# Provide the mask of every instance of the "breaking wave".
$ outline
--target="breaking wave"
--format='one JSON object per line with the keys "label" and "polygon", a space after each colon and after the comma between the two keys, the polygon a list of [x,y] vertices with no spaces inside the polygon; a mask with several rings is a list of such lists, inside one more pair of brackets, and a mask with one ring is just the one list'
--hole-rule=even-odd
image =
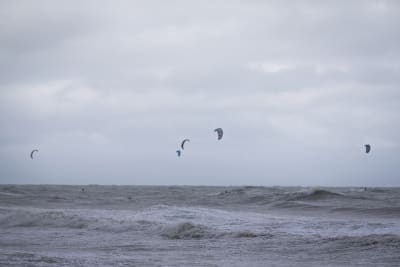
{"label": "breaking wave", "polygon": [[86,216],[82,214],[70,214],[60,211],[40,211],[14,210],[0,210],[0,227],[7,228],[21,227],[56,228],[84,229],[117,233],[133,231],[143,229],[154,226],[157,223],[145,220],[115,219],[110,215],[104,217],[102,216]]}
{"label": "breaking wave", "polygon": [[[86,215],[81,211],[76,214],[68,214],[71,212],[34,210],[12,210],[0,209],[0,227],[5,228],[25,227],[50,228],[59,228],[82,229],[105,232],[118,233],[137,231],[144,231],[150,234],[159,235],[167,239],[204,239],[227,238],[251,238],[262,237],[267,238],[273,236],[266,233],[259,233],[247,230],[224,230],[215,228],[206,224],[200,224],[189,221],[183,221],[180,219],[185,217],[169,217],[173,220],[179,220],[176,222],[166,221],[161,218],[163,217],[160,205],[145,210],[144,212],[132,217],[128,218],[116,215],[114,219],[112,214],[90,214]],[[185,208],[187,210],[198,213],[198,216],[210,216],[214,211]],[[164,213],[174,213],[179,214],[175,207],[163,206]],[[216,216],[224,216],[225,212]]]}
{"label": "breaking wave", "polygon": [[184,222],[176,224],[170,225],[169,225],[163,228],[161,231],[160,235],[166,238],[171,239],[193,239],[208,238],[212,238],[217,236],[217,234],[207,227],[202,225],[197,225],[190,222]]}
{"label": "breaking wave", "polygon": [[256,233],[249,231],[237,231],[229,232],[219,231],[210,227],[205,226],[200,224],[195,224],[191,222],[183,222],[179,223],[168,225],[162,228],[160,232],[161,236],[168,239],[206,239],[221,238],[225,237],[230,238],[253,238],[260,237],[269,238],[273,236],[271,234],[261,233]]}

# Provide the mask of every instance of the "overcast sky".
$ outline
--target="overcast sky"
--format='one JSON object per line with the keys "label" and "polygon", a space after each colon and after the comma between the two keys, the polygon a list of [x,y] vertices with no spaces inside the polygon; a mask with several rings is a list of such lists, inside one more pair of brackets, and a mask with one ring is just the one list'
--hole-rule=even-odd
{"label": "overcast sky", "polygon": [[[400,186],[400,1],[256,1],[213,0],[189,1],[6,1],[0,1],[0,183],[127,184],[248,185]],[[184,137],[191,139],[179,159],[175,153]],[[224,138],[218,142],[213,130],[218,127],[224,128]],[[366,142],[373,146],[370,155],[363,152]],[[33,149],[40,150],[33,161],[28,156]]]}

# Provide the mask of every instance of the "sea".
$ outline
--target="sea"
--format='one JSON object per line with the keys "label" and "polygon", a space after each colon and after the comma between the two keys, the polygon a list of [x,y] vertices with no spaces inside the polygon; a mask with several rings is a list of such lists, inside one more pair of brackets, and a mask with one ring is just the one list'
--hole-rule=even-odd
{"label": "sea", "polygon": [[0,266],[247,266],[400,266],[400,188],[314,187],[265,187],[251,186],[229,187],[189,186],[114,186],[92,185],[79,186],[63,185],[0,185]]}

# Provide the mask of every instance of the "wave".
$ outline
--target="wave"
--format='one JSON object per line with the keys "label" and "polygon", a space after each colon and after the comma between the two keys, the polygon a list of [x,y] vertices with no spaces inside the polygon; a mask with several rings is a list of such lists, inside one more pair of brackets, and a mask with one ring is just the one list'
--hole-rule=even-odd
{"label": "wave", "polygon": [[326,238],[323,240],[326,242],[331,242],[338,243],[335,245],[346,247],[354,247],[377,246],[388,246],[393,247],[400,248],[400,236],[393,234],[373,234],[365,236],[346,236]]}
{"label": "wave", "polygon": [[190,222],[184,222],[176,224],[170,225],[169,225],[163,228],[161,231],[160,235],[166,238],[171,239],[192,239],[209,238],[213,238],[217,236],[217,234],[207,227],[206,226],[194,224]]}
{"label": "wave", "polygon": [[0,186],[0,197],[20,197],[24,196],[24,192],[20,189],[13,185],[8,185],[10,186]]}
{"label": "wave", "polygon": [[271,195],[266,194],[262,191],[263,187],[258,187],[247,186],[241,187],[231,189],[227,189],[222,191],[215,195],[210,195],[210,197],[214,197],[213,199],[215,203],[226,204],[235,204],[246,205],[248,204],[263,205],[271,201]]}
{"label": "wave", "polygon": [[0,265],[3,266],[67,266],[67,262],[65,258],[41,255],[41,252],[33,253],[24,252],[16,251],[8,252],[6,258],[0,258]]}
{"label": "wave", "polygon": [[0,198],[1,196],[8,197],[20,197],[24,196],[24,195],[20,193],[6,192],[0,192]]}
{"label": "wave", "polygon": [[372,215],[382,217],[400,217],[400,207],[389,207],[369,208],[348,208],[342,207],[340,208],[333,208],[332,207],[331,212],[335,213],[349,213],[357,215]]}
{"label": "wave", "polygon": [[277,190],[274,191],[274,193],[264,191],[257,187],[241,187],[222,191],[217,194],[218,200],[227,201],[230,203],[241,204],[270,205],[274,206],[281,205],[286,205],[281,203],[287,202],[289,207],[290,206],[289,202],[303,201],[308,202],[325,201],[323,200],[337,199],[362,198],[362,197],[349,196],[344,194],[330,191],[323,189],[311,189],[303,190],[292,192],[288,192]]}
{"label": "wave", "polygon": [[[330,206],[326,200],[339,200],[348,198],[345,195],[321,189],[311,189],[285,193],[282,195],[278,196],[275,200],[271,202],[269,206],[274,209],[291,209],[304,211],[321,210],[329,211],[334,206]],[[324,201],[324,203],[317,203],[320,201]]]}
{"label": "wave", "polygon": [[370,216],[380,218],[400,218],[400,207],[379,207],[373,208],[348,206],[346,207],[337,207],[334,203],[325,205],[320,204],[311,202],[291,201],[278,201],[268,206],[273,210],[290,210],[293,214],[293,212],[298,213],[322,215],[333,214],[340,214],[348,216],[363,216],[361,217]]}
{"label": "wave", "polygon": [[320,189],[313,189],[309,191],[302,191],[296,192],[290,195],[287,200],[302,201],[312,201],[329,199],[336,198],[342,198],[346,197],[342,194]]}
{"label": "wave", "polygon": [[[207,209],[198,208],[167,206],[169,205],[156,205],[144,209],[138,212],[122,211],[94,210],[53,210],[31,209],[14,209],[0,208],[0,228],[34,227],[41,228],[58,228],[81,229],[104,232],[119,233],[135,231],[145,231],[150,234],[159,235],[161,227],[161,236],[172,239],[218,238],[227,234],[199,224],[195,224],[187,220],[195,220],[200,216],[215,218],[215,211]],[[255,233],[237,233],[238,237],[250,237],[255,236]],[[226,216],[226,212],[221,211],[217,217],[222,219]],[[187,222],[170,224],[171,221],[182,221],[183,219]]]}
{"label": "wave", "polygon": [[218,195],[221,196],[226,197],[231,196],[244,195],[246,192],[246,188],[235,188],[233,189],[221,191]]}
{"label": "wave", "polygon": [[206,239],[229,238],[254,238],[258,237],[271,238],[272,236],[271,234],[261,233],[256,233],[249,231],[238,231],[228,232],[220,231],[216,229],[203,225],[199,224],[195,224],[191,222],[180,222],[163,227],[160,232],[161,236],[168,239]]}
{"label": "wave", "polygon": [[76,214],[67,214],[70,212],[54,211],[13,210],[0,209],[0,228],[31,227],[59,228],[82,229],[118,233],[140,230],[155,226],[156,222],[141,219],[137,220],[133,219],[127,219],[123,217],[116,219],[112,218],[112,214],[105,215],[97,214],[88,215],[82,214],[82,210]]}
{"label": "wave", "polygon": [[392,189],[393,188],[383,188],[376,187],[372,188],[368,188],[367,191],[375,193],[390,193]]}
{"label": "wave", "polygon": [[88,226],[88,220],[85,219],[77,215],[67,215],[62,212],[58,211],[35,212],[31,212],[22,210],[17,210],[13,211],[10,211],[6,213],[2,212],[3,213],[0,219],[0,226],[5,228],[18,227],[54,227],[77,228],[84,228]]}
{"label": "wave", "polygon": [[277,201],[271,205],[272,208],[277,209],[292,209],[300,211],[305,211],[310,210],[310,211],[314,210],[318,210],[325,209],[328,207],[323,207],[307,203],[303,203],[294,201]]}

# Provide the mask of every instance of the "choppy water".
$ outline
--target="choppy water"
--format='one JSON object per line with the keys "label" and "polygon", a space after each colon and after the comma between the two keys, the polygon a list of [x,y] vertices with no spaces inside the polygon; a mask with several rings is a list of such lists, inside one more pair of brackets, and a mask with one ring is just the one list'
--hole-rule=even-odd
{"label": "choppy water", "polygon": [[114,186],[0,185],[0,266],[400,266],[400,188],[351,188],[255,187],[180,187]]}

